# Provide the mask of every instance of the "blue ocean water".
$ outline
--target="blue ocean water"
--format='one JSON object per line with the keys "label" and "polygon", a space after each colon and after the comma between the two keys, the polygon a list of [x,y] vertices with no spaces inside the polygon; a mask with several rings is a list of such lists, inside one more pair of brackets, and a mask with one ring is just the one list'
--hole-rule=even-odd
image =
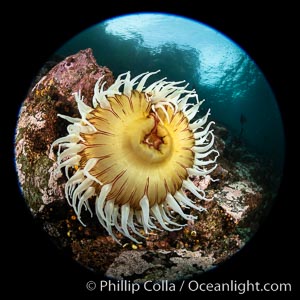
{"label": "blue ocean water", "polygon": [[[132,76],[148,71],[162,70],[153,81],[166,76],[168,80],[175,81],[185,80],[190,83],[190,87],[196,89],[199,97],[206,100],[203,106],[203,112],[211,107],[212,113],[211,118],[224,125],[232,132],[238,135],[243,125],[243,139],[250,148],[270,159],[280,172],[284,162],[284,137],[282,120],[274,95],[266,79],[254,61],[236,44],[221,33],[201,23],[188,19],[172,15],[148,13],[129,15],[109,20],[94,26],[79,34],[62,46],[56,53],[65,56],[70,55],[87,48],[92,48],[99,65],[106,66],[112,70],[115,76],[124,72],[131,71]],[[241,125],[241,116],[244,121]]]}

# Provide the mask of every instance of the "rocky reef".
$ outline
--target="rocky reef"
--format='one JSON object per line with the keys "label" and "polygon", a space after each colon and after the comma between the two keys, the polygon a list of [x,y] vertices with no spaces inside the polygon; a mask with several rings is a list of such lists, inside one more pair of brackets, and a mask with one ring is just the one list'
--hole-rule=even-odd
{"label": "rocky reef", "polygon": [[[87,212],[82,212],[82,218],[88,226],[84,227],[77,220],[72,208],[68,206],[64,196],[65,175],[54,171],[57,165],[49,147],[55,139],[66,134],[66,121],[57,117],[58,113],[76,117],[78,113],[73,93],[81,90],[85,100],[92,99],[94,85],[98,78],[103,75],[109,86],[114,80],[112,72],[106,67],[99,67],[90,48],[64,59],[38,78],[23,104],[17,125],[15,151],[18,176],[25,200],[33,215],[59,248],[70,253],[74,260],[91,270],[116,279],[129,279],[134,281],[157,280],[175,280],[187,278],[206,271],[227,259],[242,248],[255,232],[268,210],[278,184],[278,178],[266,160],[250,152],[244,144],[223,126],[215,125],[216,147],[221,154],[218,163],[218,167],[211,175],[204,178],[196,176],[192,178],[195,184],[205,190],[210,201],[200,201],[190,194],[189,197],[206,208],[206,213],[192,210],[192,214],[198,216],[197,220],[191,221],[180,231],[169,232],[161,231],[151,232],[141,244],[136,244],[118,234],[123,246],[116,244],[98,222],[96,218],[90,218]],[[180,223],[180,216],[175,216],[176,222]]]}
{"label": "rocky reef", "polygon": [[[62,178],[57,178],[54,171],[56,165],[50,152],[50,147],[53,141],[63,134],[65,134],[67,122],[60,119],[57,115],[58,113],[78,116],[77,106],[72,93],[80,89],[86,100],[86,104],[92,105],[87,100],[92,98],[94,85],[96,81],[100,76],[105,75],[105,79],[110,86],[114,80],[111,71],[105,67],[99,67],[92,53],[92,49],[88,49],[68,57],[56,65],[48,72],[44,76],[41,74],[37,76],[38,81],[29,93],[22,106],[17,126],[15,151],[17,168],[19,180],[27,203],[34,215],[43,210],[45,205],[55,202],[64,202],[64,182]],[[41,72],[46,72],[45,67]],[[53,62],[47,65],[52,66]]]}

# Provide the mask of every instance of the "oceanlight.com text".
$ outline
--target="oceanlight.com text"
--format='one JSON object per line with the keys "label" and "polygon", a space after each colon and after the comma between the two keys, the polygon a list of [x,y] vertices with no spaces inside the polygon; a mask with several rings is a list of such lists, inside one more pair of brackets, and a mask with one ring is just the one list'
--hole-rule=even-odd
{"label": "oceanlight.com text", "polygon": [[244,281],[231,280],[226,282],[217,282],[211,283],[203,282],[199,282],[195,280],[187,281],[185,280],[178,284],[164,280],[160,282],[149,280],[142,283],[133,282],[129,280],[120,280],[116,281],[108,280],[102,280],[99,282],[93,281],[89,281],[85,284],[88,291],[111,292],[129,292],[133,294],[140,291],[153,292],[181,292],[185,290],[197,293],[223,292],[242,294],[254,292],[265,292],[269,293],[278,292],[287,293],[292,292],[292,284],[288,282],[261,283],[248,280]]}

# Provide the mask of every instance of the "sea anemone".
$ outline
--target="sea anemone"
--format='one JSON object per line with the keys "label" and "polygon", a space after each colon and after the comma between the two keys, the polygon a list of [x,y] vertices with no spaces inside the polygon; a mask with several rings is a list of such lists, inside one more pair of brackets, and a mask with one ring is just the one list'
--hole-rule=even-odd
{"label": "sea anemone", "polygon": [[178,230],[186,225],[175,222],[174,211],[186,220],[195,220],[195,216],[185,213],[189,207],[199,211],[206,210],[187,197],[186,190],[201,200],[208,200],[203,190],[193,184],[189,176],[206,176],[216,168],[216,160],[219,155],[218,151],[212,149],[214,142],[213,130],[210,129],[212,121],[206,125],[210,110],[201,119],[196,116],[203,101],[199,101],[195,90],[186,90],[188,84],[182,85],[185,81],[171,82],[164,78],[145,87],[147,79],[158,72],[144,73],[131,79],[130,72],[119,75],[114,83],[104,91],[105,83],[102,76],[96,83],[91,107],[84,103],[80,91],[74,94],[81,118],[75,118],[64,115],[57,115],[71,123],[67,128],[68,135],[57,139],[51,147],[58,146],[57,155],[58,170],[64,167],[67,180],[65,187],[65,195],[69,205],[73,207],[79,221],[85,226],[81,218],[83,206],[93,216],[89,201],[95,198],[95,212],[100,223],[115,240],[119,242],[115,235],[115,230],[137,243],[136,236],[144,237],[139,227],[147,234],[151,230],[162,228],[168,231]]}

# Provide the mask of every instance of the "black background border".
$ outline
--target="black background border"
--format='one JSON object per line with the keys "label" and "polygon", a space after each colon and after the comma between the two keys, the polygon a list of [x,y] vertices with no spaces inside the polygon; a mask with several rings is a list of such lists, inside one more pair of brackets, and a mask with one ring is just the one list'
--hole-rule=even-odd
{"label": "black background border", "polygon": [[86,1],[79,4],[71,3],[67,8],[53,2],[32,6],[18,7],[19,14],[14,14],[15,8],[8,9],[6,13],[11,16],[10,21],[3,24],[3,60],[6,66],[5,99],[10,112],[2,129],[4,137],[9,137],[2,148],[9,151],[3,165],[4,171],[1,175],[4,180],[3,191],[2,225],[3,237],[2,248],[8,252],[2,258],[4,267],[2,271],[7,281],[4,286],[12,295],[20,291],[24,296],[35,295],[101,296],[100,292],[88,292],[85,288],[85,284],[89,279],[98,282],[101,278],[80,267],[67,256],[60,252],[49,240],[45,233],[36,226],[18,190],[16,174],[13,165],[13,137],[20,104],[25,97],[32,79],[50,55],[66,41],[76,34],[92,25],[108,18],[135,12],[162,12],[180,15],[200,21],[224,33],[244,49],[253,58],[268,80],[276,96],[282,115],[285,128],[287,150],[284,178],[277,198],[269,216],[253,239],[236,255],[217,269],[198,278],[199,281],[215,282],[233,280],[248,280],[266,282],[292,282],[294,293],[296,289],[296,278],[294,271],[298,263],[296,254],[297,218],[296,189],[292,182],[292,159],[290,142],[293,138],[294,125],[292,115],[293,107],[296,100],[293,91],[293,73],[295,58],[293,52],[294,46],[292,33],[295,28],[296,21],[293,13],[295,9],[287,4],[283,7],[275,4],[265,8],[251,2],[240,7],[227,5],[221,8],[216,2],[210,7],[205,7],[195,1],[153,1],[146,3],[131,1],[116,1],[104,4]]}

